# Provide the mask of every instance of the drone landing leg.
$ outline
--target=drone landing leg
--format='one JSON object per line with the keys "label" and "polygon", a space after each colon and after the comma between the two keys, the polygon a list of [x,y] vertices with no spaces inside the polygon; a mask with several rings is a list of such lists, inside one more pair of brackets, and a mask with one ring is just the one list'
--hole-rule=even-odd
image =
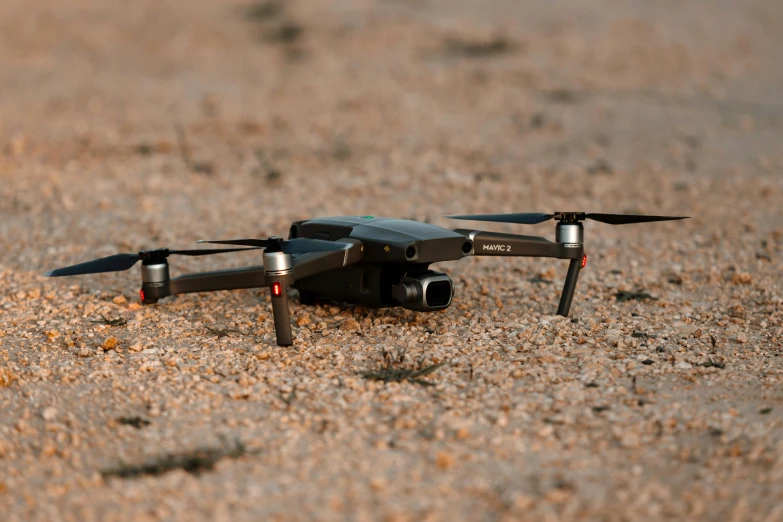
{"label": "drone landing leg", "polygon": [[571,259],[565,283],[561,296],[557,314],[563,316],[568,316],[573,298],[578,278],[584,261],[581,259]]}
{"label": "drone landing leg", "polygon": [[280,346],[289,346],[293,344],[292,333],[288,302],[288,298],[285,287],[282,287],[279,296],[274,295],[271,297],[277,343]]}

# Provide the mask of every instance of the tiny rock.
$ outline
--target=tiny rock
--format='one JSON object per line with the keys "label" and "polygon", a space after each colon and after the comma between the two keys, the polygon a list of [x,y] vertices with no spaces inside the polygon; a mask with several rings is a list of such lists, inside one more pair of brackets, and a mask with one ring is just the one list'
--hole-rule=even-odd
{"label": "tiny rock", "polygon": [[685,361],[679,361],[676,366],[679,369],[691,369],[692,367],[693,366],[689,363]]}
{"label": "tiny rock", "polygon": [[118,305],[127,303],[127,301],[126,297],[122,295],[117,295],[119,296],[116,296],[112,299],[113,303],[118,304]]}
{"label": "tiny rock", "polygon": [[736,339],[738,343],[743,344],[745,344],[749,342],[749,338],[747,334],[743,332],[741,332],[736,335]]}
{"label": "tiny rock", "polygon": [[632,449],[637,448],[641,445],[641,440],[639,434],[632,431],[627,431],[621,435],[620,439],[620,443],[623,447]]}
{"label": "tiny rock", "polygon": [[55,419],[57,416],[57,410],[52,407],[48,407],[42,410],[41,414],[42,418],[47,421],[51,421]]}
{"label": "tiny rock", "polygon": [[441,469],[447,469],[451,467],[454,463],[454,459],[452,455],[445,451],[441,451],[436,454],[435,461],[435,465]]}
{"label": "tiny rock", "polygon": [[381,491],[387,488],[387,482],[385,478],[381,477],[376,477],[371,480],[369,484],[370,488],[375,491]]}
{"label": "tiny rock", "polygon": [[569,491],[562,489],[557,488],[553,488],[545,494],[546,500],[554,504],[564,504],[568,500],[571,495]]}
{"label": "tiny rock", "polygon": [[517,509],[525,510],[530,508],[534,506],[535,502],[534,498],[522,493],[520,493],[514,496],[514,504]]}
{"label": "tiny rock", "polygon": [[740,285],[747,285],[752,283],[752,277],[749,273],[739,272],[735,272],[732,277],[732,283]]}
{"label": "tiny rock", "polygon": [[26,139],[25,135],[21,132],[18,131],[13,133],[7,145],[7,151],[9,155],[14,156],[19,156],[23,154],[25,150],[26,144]]}
{"label": "tiny rock", "polygon": [[352,318],[348,318],[340,325],[340,329],[344,331],[357,331],[360,327],[359,322]]}
{"label": "tiny rock", "polygon": [[52,441],[44,442],[41,448],[41,456],[46,457],[52,457],[57,453],[57,449],[55,445]]}
{"label": "tiny rock", "polygon": [[0,388],[9,386],[18,379],[17,375],[8,368],[0,367]]}
{"label": "tiny rock", "polygon": [[112,336],[110,336],[103,341],[102,345],[101,345],[104,350],[112,350],[118,345],[119,341],[116,337]]}
{"label": "tiny rock", "polygon": [[229,398],[236,400],[241,400],[248,399],[252,393],[252,389],[248,387],[241,388],[232,390],[231,389],[228,393]]}

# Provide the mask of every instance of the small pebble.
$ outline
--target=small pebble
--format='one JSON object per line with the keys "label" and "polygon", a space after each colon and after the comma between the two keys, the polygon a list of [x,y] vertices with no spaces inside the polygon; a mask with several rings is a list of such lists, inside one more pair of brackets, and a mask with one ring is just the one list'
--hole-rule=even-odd
{"label": "small pebble", "polygon": [[454,459],[452,455],[445,451],[439,451],[436,455],[435,459],[435,463],[438,468],[443,469],[448,469],[452,467],[454,463]]}
{"label": "small pebble", "polygon": [[47,407],[42,411],[41,415],[43,419],[47,421],[51,421],[55,419],[57,416],[57,411],[55,408],[51,407]]}

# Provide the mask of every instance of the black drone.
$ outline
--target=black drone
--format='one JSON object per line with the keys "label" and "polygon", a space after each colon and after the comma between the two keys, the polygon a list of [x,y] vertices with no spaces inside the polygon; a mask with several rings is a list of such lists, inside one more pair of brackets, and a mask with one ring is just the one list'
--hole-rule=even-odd
{"label": "black drone", "polygon": [[[571,260],[557,313],[568,316],[580,270],[586,265],[583,221],[589,219],[614,225],[686,219],[682,217],[558,212],[553,214],[532,213],[448,216],[457,219],[533,225],[554,219],[558,221],[555,242],[539,237],[508,234],[466,229],[451,230],[416,221],[369,216],[324,218],[294,222],[290,228],[288,240],[275,236],[265,239],[245,239],[199,242],[250,247],[206,250],[149,250],[133,254],[120,254],[51,271],[45,275],[54,277],[128,270],[141,259],[142,288],[140,293],[143,304],[152,304],[165,297],[185,293],[263,287],[270,287],[277,344],[284,347],[292,344],[287,288],[297,288],[302,304],[311,304],[316,300],[331,300],[360,304],[370,307],[400,307],[421,312],[443,310],[452,303],[454,285],[449,275],[428,269],[431,263],[456,260],[473,255],[524,257],[545,257]],[[188,274],[170,278],[167,258],[171,255],[197,256],[249,250],[263,249],[263,266]]]}

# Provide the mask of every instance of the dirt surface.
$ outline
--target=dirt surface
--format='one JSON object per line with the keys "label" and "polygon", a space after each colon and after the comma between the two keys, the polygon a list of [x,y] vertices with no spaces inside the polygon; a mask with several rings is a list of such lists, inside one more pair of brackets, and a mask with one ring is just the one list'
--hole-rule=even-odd
{"label": "dirt surface", "polygon": [[[0,3],[0,387],[0,511],[3,520],[635,520],[678,519],[783,520],[783,100],[783,4],[779,0],[630,2],[405,0],[245,2],[228,1],[6,0]],[[630,226],[586,225],[588,255],[570,319],[553,316],[567,266],[552,260],[476,258],[442,266],[459,285],[453,307],[437,314],[362,309],[343,304],[293,305],[295,346],[276,347],[267,291],[249,290],[182,296],[140,308],[138,271],[59,280],[41,277],[45,270],[113,253],[162,246],[188,248],[196,239],[285,234],[291,221],[315,216],[369,214],[420,219],[448,227],[464,225],[440,217],[452,213],[558,210],[693,215],[685,222]],[[256,253],[172,260],[173,273],[258,264]],[[373,382],[360,373],[385,367],[411,371],[441,363],[423,382]],[[486,227],[553,238],[553,225]]]}

